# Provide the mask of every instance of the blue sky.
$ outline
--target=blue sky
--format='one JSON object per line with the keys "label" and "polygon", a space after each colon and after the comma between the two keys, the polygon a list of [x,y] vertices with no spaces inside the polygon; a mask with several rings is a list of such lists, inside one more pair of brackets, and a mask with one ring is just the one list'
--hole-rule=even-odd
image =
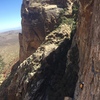
{"label": "blue sky", "polygon": [[22,0],[0,0],[0,31],[9,30],[15,28],[21,27],[21,18],[20,14],[21,8]]}

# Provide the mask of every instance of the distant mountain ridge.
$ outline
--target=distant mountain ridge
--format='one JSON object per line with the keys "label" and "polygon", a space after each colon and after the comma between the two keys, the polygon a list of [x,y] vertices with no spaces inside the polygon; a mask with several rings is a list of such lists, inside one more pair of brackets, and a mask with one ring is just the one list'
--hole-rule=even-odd
{"label": "distant mountain ridge", "polygon": [[15,32],[13,33],[17,32],[21,32],[21,28],[19,29],[14,29],[8,30],[0,31],[0,34],[5,33],[11,32],[9,33]]}

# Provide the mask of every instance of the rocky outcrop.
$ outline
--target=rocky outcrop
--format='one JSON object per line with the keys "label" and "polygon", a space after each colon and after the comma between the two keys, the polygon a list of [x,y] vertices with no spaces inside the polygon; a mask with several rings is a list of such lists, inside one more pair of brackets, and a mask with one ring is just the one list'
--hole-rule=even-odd
{"label": "rocky outcrop", "polygon": [[[74,99],[79,100],[90,100],[94,99],[99,100],[99,95],[100,91],[99,86],[99,68],[99,51],[99,22],[97,22],[99,18],[99,13],[98,15],[99,10],[99,6],[96,5],[99,4],[99,1],[97,0],[84,1],[80,0],[80,8],[79,23],[76,36],[75,34],[75,39],[72,41],[74,41],[72,45],[73,49],[77,44],[78,49],[76,49],[76,52],[80,51],[79,52],[79,69],[78,81],[75,92]],[[76,39],[76,44],[75,42]],[[78,72],[77,70],[76,72]],[[95,82],[96,80],[96,84]],[[87,97],[86,95],[87,93]],[[72,64],[73,66],[73,63]],[[96,88],[98,89],[95,89]]]}
{"label": "rocky outcrop", "polygon": [[37,0],[23,0],[22,9],[21,8],[22,25],[22,34],[19,34],[20,54],[19,53],[20,58],[20,62],[22,62],[24,60],[34,52],[36,51],[36,50],[44,40],[45,36],[55,29],[59,24],[61,20],[60,20],[62,13],[63,15],[64,9],[62,8],[68,8],[67,12],[68,14],[68,15],[72,13],[72,9],[71,11],[72,5],[73,3],[69,0],[61,0],[63,1],[55,0],[57,1],[53,0],[39,0],[41,1]]}
{"label": "rocky outcrop", "polygon": [[20,62],[22,62],[24,60],[36,50],[44,40],[45,36],[49,33],[54,30],[55,26],[56,28],[58,24],[59,26],[59,20],[58,20],[60,16],[62,10],[63,12],[63,9],[62,8],[57,6],[55,3],[51,4],[50,5],[47,1],[49,0],[40,0],[42,1],[34,0],[23,0],[22,8],[21,12],[22,20],[22,34],[19,34],[20,46]]}
{"label": "rocky outcrop", "polygon": [[[20,65],[16,70],[16,74],[15,72],[14,75],[11,74],[12,77],[9,84],[7,84],[7,88],[1,88],[5,90],[1,92],[0,91],[0,96],[1,100],[3,100],[3,98],[7,100],[44,100],[48,99],[55,100],[55,99],[59,100],[64,99],[65,94],[64,91],[63,82],[66,84],[63,77],[65,72],[67,59],[66,56],[71,44],[72,37],[71,33],[72,27],[72,25],[74,22],[73,18],[67,18],[64,12],[68,12],[70,10],[65,10],[63,5],[57,2],[55,3],[54,1],[50,2],[46,2],[47,0],[45,1],[37,2],[30,0],[30,2],[26,0],[24,0],[22,6],[22,33],[19,34],[20,46],[20,62],[24,61]],[[70,95],[72,96],[73,94],[73,90],[75,89],[74,87],[71,91]],[[24,59],[28,56],[29,56],[25,61]],[[6,93],[5,97],[4,98],[4,93]],[[70,14],[71,16],[71,12],[66,15]],[[61,95],[59,98],[59,94]],[[28,55],[32,54],[31,55],[31,56]],[[8,80],[5,81],[8,82]],[[63,80],[62,81],[62,82],[59,81]],[[71,83],[66,83],[69,84]]]}
{"label": "rocky outcrop", "polygon": [[[98,0],[92,0],[88,1],[84,0],[80,0],[78,1],[80,5],[79,11],[79,15],[77,30],[75,35],[75,30],[73,31],[77,15],[75,13],[76,9],[72,2],[68,0],[40,0],[42,1],[36,0],[24,0],[22,7],[22,34],[19,35],[20,41],[20,62],[23,62],[16,69],[16,71],[10,81],[6,91],[0,93],[0,100],[7,100],[100,100],[100,67],[99,69],[100,62],[100,36],[99,32],[100,30],[99,26],[100,22],[99,23],[100,15],[99,13],[100,9],[100,5],[99,7],[100,1]],[[73,11],[69,10],[73,7]],[[28,56],[29,56],[25,61],[24,59]],[[76,1],[73,3],[77,5]],[[33,54],[30,56],[28,55]],[[5,94],[5,99],[4,97]]]}
{"label": "rocky outcrop", "polygon": [[[47,0],[45,1],[37,2],[30,0],[30,3],[28,0],[24,0],[22,6],[22,33],[19,34],[20,48],[20,62],[21,62],[26,58],[27,58],[17,69],[17,66],[12,69],[12,73],[11,74],[8,78],[2,85],[0,89],[0,99],[3,100],[24,100],[22,99],[31,100],[29,99],[34,100],[38,99],[40,100],[51,99],[53,100],[58,99],[56,100],[64,99],[65,94],[64,91],[63,82],[66,84],[63,77],[65,72],[66,64],[66,60],[67,60],[66,56],[71,44],[72,37],[71,33],[72,25],[74,22],[73,18],[67,18],[65,12],[68,12],[67,15],[71,15],[72,12],[69,12],[73,4],[71,4],[71,7],[67,6],[69,10],[65,10],[65,6],[61,3],[53,1],[47,2]],[[71,94],[72,97],[74,88],[71,91],[70,96]],[[27,57],[31,54],[32,54],[28,59]],[[37,47],[41,44],[39,48]],[[59,98],[59,94],[61,95]],[[62,81],[62,82],[59,81],[63,80]]]}
{"label": "rocky outcrop", "polygon": [[[62,24],[64,25],[60,25],[58,29],[55,30],[48,35],[46,36],[45,40],[41,46],[37,49],[35,53],[34,53],[28,58],[19,66],[17,71],[8,89],[8,95],[9,99],[7,100],[46,100],[46,98],[52,98],[52,100],[55,100],[56,94],[54,98],[52,92],[53,93],[55,90],[56,88],[53,86],[57,84],[56,83],[60,82],[61,78],[63,77],[66,65],[66,63],[62,63],[66,60],[66,55],[67,51],[70,46],[70,37],[71,29],[69,24],[69,26],[66,24]],[[57,74],[58,72],[59,74],[59,75]]]}

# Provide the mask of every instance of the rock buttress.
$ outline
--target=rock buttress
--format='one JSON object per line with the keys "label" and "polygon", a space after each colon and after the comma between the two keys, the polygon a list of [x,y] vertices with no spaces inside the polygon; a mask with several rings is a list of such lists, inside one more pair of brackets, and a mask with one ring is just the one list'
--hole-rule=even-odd
{"label": "rock buttress", "polygon": [[[21,52],[20,58],[21,56],[20,62],[23,61],[17,69],[17,71],[13,76],[13,78],[10,84],[7,89],[6,94],[2,93],[6,98],[6,100],[62,100],[67,97],[65,96],[69,97],[67,99],[71,99],[70,97],[73,97],[74,92],[76,83],[78,76],[77,77],[78,69],[78,58],[79,54],[78,49],[76,44],[72,46],[71,45],[72,37],[71,31],[74,20],[71,13],[72,12],[71,8],[73,3],[72,3],[68,0],[69,2],[67,5],[68,9],[64,8],[65,4],[63,5],[58,2],[60,2],[59,0],[55,3],[54,1],[48,3],[48,4],[43,0],[40,2],[33,2],[36,0],[30,0],[30,2],[25,0],[23,1],[22,10],[22,34],[19,35],[20,41]],[[45,28],[42,28],[45,30],[39,31],[41,30],[38,21],[42,24],[41,21],[42,21]],[[30,53],[34,52],[31,56],[24,60]],[[70,46],[71,46],[71,51],[67,51],[69,50]],[[38,28],[40,30],[37,30],[37,26]],[[40,48],[38,46],[41,44]],[[68,52],[68,56],[67,57],[67,52]],[[43,17],[45,14],[45,18]],[[40,32],[44,32],[43,34]],[[32,44],[31,46],[30,48],[30,44]],[[42,20],[40,19],[43,18]],[[46,37],[44,36],[47,35]],[[30,40],[33,39],[32,41]],[[33,51],[36,50],[35,52]],[[67,62],[67,67],[66,65]]]}
{"label": "rock buttress", "polygon": [[[58,83],[60,82],[65,72],[66,64],[66,55],[69,49],[70,45],[70,37],[71,29],[70,25],[64,24],[62,25],[60,25],[59,28],[58,28],[45,37],[45,39],[42,45],[37,49],[35,53],[34,53],[29,57],[22,63],[18,67],[18,69],[9,87],[8,88],[8,100],[48,100],[46,99],[55,100],[63,100],[64,98],[63,93],[61,97],[59,97],[59,88],[57,88]],[[61,95],[61,92],[60,93]]]}
{"label": "rock buttress", "polygon": [[20,62],[22,62],[24,60],[34,52],[36,51],[36,50],[44,40],[45,36],[52,31],[59,25],[59,20],[58,20],[60,16],[60,14],[63,10],[63,8],[57,6],[57,5],[54,1],[52,5],[50,2],[52,1],[46,2],[49,0],[40,0],[42,1],[34,0],[23,0],[22,9],[21,9],[22,25],[22,34],[19,34],[20,51],[20,55],[19,53],[20,58]]}
{"label": "rock buttress", "polygon": [[[67,18],[66,15],[64,17],[64,13],[63,11],[63,16],[60,16],[60,24],[57,25],[55,29],[51,32],[45,37],[43,42],[33,54],[20,64],[20,66],[18,66],[18,69],[9,87],[8,88],[8,92],[7,96],[9,99],[7,100],[63,100],[65,96],[65,92],[63,85],[64,84],[66,85],[66,81],[65,83],[63,76],[64,77],[66,66],[67,57],[66,56],[71,44],[72,38],[71,39],[71,34],[72,24],[74,23],[74,19],[72,18]],[[73,91],[75,87],[74,84],[70,92],[66,93],[67,94],[69,94],[66,96],[73,96]],[[51,6],[55,8],[55,5],[50,5],[45,8],[46,9],[51,8]],[[70,83],[69,81],[67,84],[71,84]],[[51,16],[45,15],[49,17]],[[67,15],[70,14],[69,12]],[[69,72],[68,76],[70,74]],[[72,87],[70,85],[68,86]],[[62,9],[64,8],[59,8]],[[76,84],[76,79],[75,82]],[[59,96],[60,94],[60,98]],[[65,77],[66,79],[66,76]],[[73,81],[72,82],[73,84]]]}

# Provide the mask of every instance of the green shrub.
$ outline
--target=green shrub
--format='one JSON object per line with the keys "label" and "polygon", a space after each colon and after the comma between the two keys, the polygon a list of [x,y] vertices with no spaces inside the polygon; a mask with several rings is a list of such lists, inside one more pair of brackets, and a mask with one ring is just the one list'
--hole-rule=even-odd
{"label": "green shrub", "polygon": [[77,21],[79,9],[79,6],[77,2],[76,1],[73,5],[72,9],[73,11],[72,10],[72,15],[75,21]]}

